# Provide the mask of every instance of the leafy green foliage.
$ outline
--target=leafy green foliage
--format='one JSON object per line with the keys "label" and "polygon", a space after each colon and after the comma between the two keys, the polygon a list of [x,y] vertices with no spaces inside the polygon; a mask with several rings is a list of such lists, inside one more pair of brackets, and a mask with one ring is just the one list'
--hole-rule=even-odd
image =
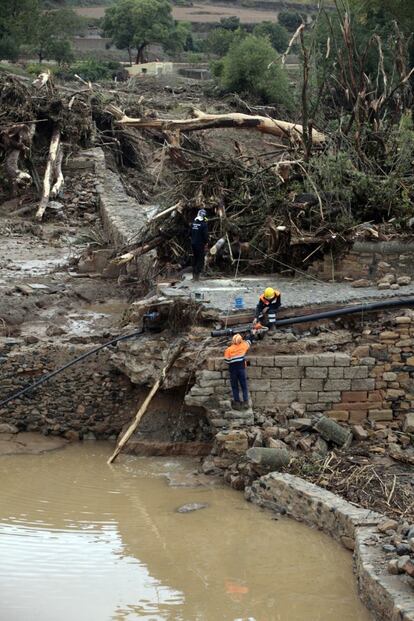
{"label": "leafy green foliage", "polygon": [[215,28],[210,31],[204,43],[204,49],[209,53],[215,54],[220,57],[224,56],[228,51],[231,45],[234,41],[236,37],[241,37],[245,31],[237,30],[239,31],[233,31],[229,29],[221,28]]}
{"label": "leafy green foliage", "polygon": [[65,73],[65,77],[68,78],[78,75],[85,80],[90,81],[108,80],[112,79],[121,68],[119,63],[112,61],[100,61],[92,58],[87,60],[79,61],[71,65],[69,69]]}
{"label": "leafy green foliage", "polygon": [[36,19],[32,20],[32,49],[38,56],[40,64],[43,59],[52,59],[60,61],[70,59],[71,53],[69,37],[79,32],[83,25],[83,21],[73,10],[64,8],[59,10],[52,10],[44,11],[36,15]]}
{"label": "leafy green foliage", "polygon": [[236,16],[228,16],[230,17],[221,18],[220,21],[220,27],[226,29],[226,30],[235,31],[239,29],[241,25],[240,23],[240,19]]}
{"label": "leafy green foliage", "polygon": [[299,12],[295,11],[281,11],[278,16],[278,21],[280,25],[284,27],[287,31],[292,32],[296,31],[303,21],[302,17]]}
{"label": "leafy green foliage", "polygon": [[151,43],[158,43],[169,47],[173,47],[175,51],[183,44],[183,38],[187,41],[188,33],[188,26],[177,28],[172,17],[172,6],[169,0],[118,0],[115,4],[107,9],[103,24],[104,32],[110,37],[117,48],[128,50],[130,57],[133,49],[137,49],[136,63],[142,62],[144,58],[144,49]]}
{"label": "leafy green foliage", "polygon": [[219,76],[219,80],[224,89],[228,91],[234,91],[240,94],[254,96],[264,103],[278,103],[289,109],[292,104],[292,97],[287,76],[278,59],[275,51],[267,39],[252,35],[248,35],[234,42],[220,64],[213,67],[215,75]]}
{"label": "leafy green foliage", "polygon": [[267,37],[275,50],[279,52],[283,52],[287,49],[289,42],[289,36],[287,30],[281,25],[277,23],[268,21],[265,21],[255,26],[253,33],[255,36],[262,37]]}
{"label": "leafy green foliage", "polygon": [[16,39],[9,34],[4,34],[0,39],[0,58],[11,61],[16,61],[19,56],[19,46]]}

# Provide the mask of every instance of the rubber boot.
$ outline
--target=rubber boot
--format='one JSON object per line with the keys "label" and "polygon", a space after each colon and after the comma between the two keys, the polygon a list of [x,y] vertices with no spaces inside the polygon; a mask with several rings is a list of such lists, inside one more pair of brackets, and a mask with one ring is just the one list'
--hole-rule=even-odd
{"label": "rubber boot", "polygon": [[249,407],[249,402],[247,401],[243,401],[241,405],[241,409],[244,410],[248,410],[250,406]]}
{"label": "rubber boot", "polygon": [[193,281],[198,282],[199,282],[200,278],[200,275],[198,274],[193,274]]}
{"label": "rubber boot", "polygon": [[233,400],[232,399],[231,404],[232,409],[237,410],[241,410],[241,406],[242,404],[240,402]]}

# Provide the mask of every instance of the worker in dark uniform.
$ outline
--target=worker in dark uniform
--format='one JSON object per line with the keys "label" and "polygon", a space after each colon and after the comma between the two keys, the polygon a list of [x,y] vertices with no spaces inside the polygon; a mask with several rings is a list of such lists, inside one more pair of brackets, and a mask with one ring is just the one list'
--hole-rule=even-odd
{"label": "worker in dark uniform", "polygon": [[255,318],[252,326],[254,326],[260,323],[268,326],[269,330],[273,330],[276,326],[276,313],[281,304],[281,293],[276,289],[268,287],[260,297],[256,309]]}
{"label": "worker in dark uniform", "polygon": [[205,258],[205,254],[208,243],[208,227],[206,218],[207,212],[202,208],[198,213],[191,226],[191,242],[193,257],[192,263],[193,273],[193,279],[198,282],[200,275],[204,268]]}

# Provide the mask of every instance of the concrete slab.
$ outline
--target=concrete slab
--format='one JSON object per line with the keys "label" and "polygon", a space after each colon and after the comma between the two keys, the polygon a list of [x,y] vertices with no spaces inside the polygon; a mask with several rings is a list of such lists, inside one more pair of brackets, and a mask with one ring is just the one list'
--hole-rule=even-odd
{"label": "concrete slab", "polygon": [[222,312],[233,311],[236,297],[242,297],[244,301],[244,306],[248,311],[255,308],[259,296],[267,286],[272,286],[279,289],[282,294],[282,305],[284,309],[333,304],[344,305],[352,302],[365,303],[391,298],[396,298],[414,295],[414,283],[396,290],[378,290],[376,286],[359,288],[353,288],[349,282],[325,282],[304,277],[296,278],[285,278],[275,275],[252,277],[239,277],[235,279],[224,278],[216,279],[204,279],[199,282],[195,282],[187,274],[185,279],[172,286],[168,283],[158,283],[158,292],[169,298],[181,297],[196,299],[196,293],[208,308],[220,309]]}

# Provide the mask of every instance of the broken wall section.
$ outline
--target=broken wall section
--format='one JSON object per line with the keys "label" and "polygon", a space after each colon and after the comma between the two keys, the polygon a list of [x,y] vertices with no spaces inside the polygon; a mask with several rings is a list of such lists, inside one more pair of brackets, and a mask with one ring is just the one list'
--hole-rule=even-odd
{"label": "broken wall section", "polygon": [[[406,311],[407,315],[395,316],[386,315],[385,320],[392,323],[392,329],[384,329],[382,320],[372,321],[368,324],[365,319],[363,329],[354,332],[353,343],[359,343],[357,347],[344,346],[345,351],[323,352],[323,345],[317,352],[292,354],[277,354],[277,345],[266,346],[266,355],[255,355],[254,348],[248,357],[250,365],[248,372],[250,392],[254,408],[262,408],[272,411],[282,411],[295,402],[302,406],[303,412],[310,413],[321,412],[335,420],[357,424],[367,421],[384,421],[390,423],[395,422],[405,428],[408,413],[414,410],[414,317],[411,311]],[[205,365],[196,372],[196,381],[186,397],[186,403],[209,408],[213,399],[218,400],[231,392],[228,372],[224,360],[216,354],[209,356]]]}

